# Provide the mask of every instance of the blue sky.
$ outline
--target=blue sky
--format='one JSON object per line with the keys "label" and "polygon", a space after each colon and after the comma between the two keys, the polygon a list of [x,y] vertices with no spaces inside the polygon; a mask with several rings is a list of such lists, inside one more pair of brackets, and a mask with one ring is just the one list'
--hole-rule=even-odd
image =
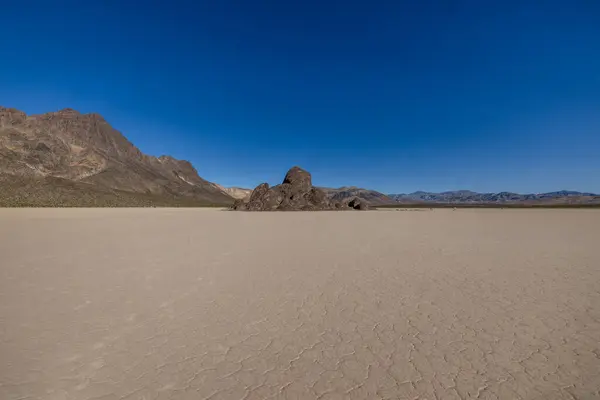
{"label": "blue sky", "polygon": [[315,184],[326,186],[356,185],[390,193],[453,190],[540,192],[563,189],[600,191],[600,2],[592,0],[554,1],[315,1],[246,0],[145,2],[143,6],[134,1],[23,1],[3,3],[0,27],[0,104],[35,114],[70,107],[83,112],[99,112],[144,152],[155,155],[168,154],[193,162],[202,177],[229,186],[252,187],[261,182],[278,183],[288,168],[297,164],[312,172]]}

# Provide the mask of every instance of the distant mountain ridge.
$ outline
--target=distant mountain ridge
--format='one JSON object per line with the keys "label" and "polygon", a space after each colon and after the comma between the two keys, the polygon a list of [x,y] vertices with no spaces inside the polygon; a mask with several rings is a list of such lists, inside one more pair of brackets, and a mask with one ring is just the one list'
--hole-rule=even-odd
{"label": "distant mountain ridge", "polygon": [[467,190],[459,190],[436,193],[420,191],[407,194],[393,194],[387,195],[393,200],[400,203],[415,202],[446,203],[468,204],[471,203],[525,203],[554,202],[575,203],[600,202],[600,195],[592,193],[563,190],[553,192],[534,194],[522,194],[510,192],[486,193],[479,193]]}
{"label": "distant mountain ridge", "polygon": [[[200,177],[190,162],[165,155],[157,157],[144,154],[98,114],[81,114],[71,108],[39,115],[28,115],[16,109],[0,107],[0,175],[4,175],[0,204],[10,204],[14,201],[24,205],[59,205],[68,204],[81,205],[77,199],[86,198],[85,205],[94,205],[94,198],[110,199],[110,192],[116,195],[109,203],[119,205],[121,200],[125,206],[137,195],[146,204],[207,204],[231,204],[234,200],[223,188]],[[28,186],[33,190],[23,190]]]}
{"label": "distant mountain ridge", "polygon": [[349,198],[356,197],[366,201],[370,206],[377,206],[407,203],[440,203],[471,204],[536,203],[571,204],[600,203],[600,195],[593,193],[563,190],[553,192],[534,194],[521,194],[510,192],[486,193],[480,193],[468,190],[449,191],[440,193],[420,191],[407,194],[384,194],[378,191],[355,187],[328,188],[320,187],[331,200],[342,201]]}

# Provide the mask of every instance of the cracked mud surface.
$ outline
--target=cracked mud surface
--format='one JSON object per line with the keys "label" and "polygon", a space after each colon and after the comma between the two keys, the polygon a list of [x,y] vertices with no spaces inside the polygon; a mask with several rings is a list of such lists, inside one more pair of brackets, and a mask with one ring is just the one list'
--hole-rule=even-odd
{"label": "cracked mud surface", "polygon": [[600,399],[600,212],[591,210],[441,210],[417,213],[383,211],[360,213],[238,213],[191,209],[0,209],[0,399],[75,399],[79,400],[170,399]]}

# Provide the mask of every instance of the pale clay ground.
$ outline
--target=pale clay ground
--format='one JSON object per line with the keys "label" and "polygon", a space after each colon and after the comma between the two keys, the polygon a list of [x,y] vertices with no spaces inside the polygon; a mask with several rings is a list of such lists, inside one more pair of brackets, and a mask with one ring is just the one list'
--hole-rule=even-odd
{"label": "pale clay ground", "polygon": [[0,209],[0,399],[75,399],[80,400],[163,399],[600,399],[600,210],[463,210],[288,213],[245,213],[195,209]]}

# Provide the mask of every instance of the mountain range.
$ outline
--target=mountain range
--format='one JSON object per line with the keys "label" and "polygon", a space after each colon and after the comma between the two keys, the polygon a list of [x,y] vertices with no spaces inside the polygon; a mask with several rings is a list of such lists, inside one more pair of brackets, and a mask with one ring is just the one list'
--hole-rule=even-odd
{"label": "mountain range", "polygon": [[[253,190],[236,187],[227,188],[202,178],[190,162],[165,155],[157,157],[144,154],[97,113],[82,114],[70,108],[38,115],[28,115],[21,111],[0,106],[0,206],[186,206],[231,205],[237,199],[247,198]],[[435,193],[421,191],[408,194],[385,194],[372,190],[351,186],[338,188],[320,188],[330,200],[341,202],[353,198],[362,199],[372,206],[413,203],[452,203],[459,204],[482,203],[574,203],[579,204],[600,203],[600,196],[590,193],[563,191],[538,194],[496,193],[478,193],[466,190]]]}
{"label": "mountain range", "polygon": [[476,203],[480,204],[523,203],[563,203],[567,204],[572,203],[582,204],[589,203],[600,203],[600,195],[592,193],[562,190],[553,192],[534,194],[522,194],[510,192],[486,193],[479,193],[467,190],[460,190],[456,191],[449,191],[438,193],[419,191],[408,194],[391,194],[388,196],[396,202],[403,203],[446,203],[463,204]]}

